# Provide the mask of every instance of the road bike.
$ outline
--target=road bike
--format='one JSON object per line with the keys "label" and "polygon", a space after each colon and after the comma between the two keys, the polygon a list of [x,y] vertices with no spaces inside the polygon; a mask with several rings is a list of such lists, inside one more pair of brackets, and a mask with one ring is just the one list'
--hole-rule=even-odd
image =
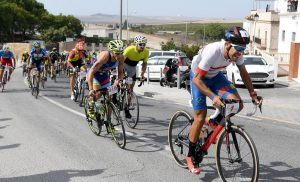
{"label": "road bike", "polygon": [[[199,137],[196,148],[196,159],[201,163],[209,148],[214,143],[216,143],[216,151],[215,155],[217,171],[222,181],[258,181],[259,173],[259,157],[254,142],[244,128],[238,125],[236,125],[231,121],[231,117],[238,112],[240,102],[246,103],[253,102],[252,100],[224,100],[225,107],[221,108],[220,110],[213,107],[208,107],[209,110],[216,110],[214,114],[209,117],[214,120],[221,112],[223,119],[218,124],[214,130],[210,131],[206,128]],[[187,167],[186,158],[189,146],[189,132],[194,119],[189,113],[183,110],[178,110],[173,116],[170,121],[168,133],[168,140],[172,155],[178,165],[185,168]],[[251,116],[255,114],[257,107],[255,104],[251,112],[246,115]],[[259,107],[261,110],[261,105]]]}
{"label": "road bike", "polygon": [[23,77],[26,77],[28,72],[28,68],[27,63],[23,62],[22,69],[22,73]]}
{"label": "road bike", "polygon": [[[1,90],[3,93],[5,86],[9,80],[10,74],[10,70],[14,68],[11,66],[6,65],[4,68],[4,70],[1,82],[2,83],[1,86]],[[0,66],[1,68],[1,64]]]}
{"label": "road bike", "polygon": [[[124,149],[126,144],[126,139],[125,130],[121,117],[120,117],[118,108],[110,101],[109,97],[110,97],[109,93],[102,91],[98,90],[97,92],[102,92],[102,97],[95,102],[95,97],[91,98],[89,96],[85,96],[84,99],[84,107],[86,118],[86,119],[91,130],[94,134],[98,136],[100,135],[102,130],[102,126],[104,125],[106,126],[106,130],[108,134],[111,134],[115,142],[120,148]],[[89,107],[89,99],[94,99],[95,105],[94,103],[95,118],[91,118],[88,113]]]}
{"label": "road bike", "polygon": [[[135,128],[139,121],[139,104],[137,95],[132,91],[130,91],[129,84],[132,84],[132,78],[130,77],[125,76],[123,80],[121,82],[121,87],[118,88],[118,91],[116,95],[115,93],[113,100],[120,112],[122,112],[123,117],[121,118],[125,118],[125,119],[127,126],[133,129]],[[126,118],[125,113],[125,109],[128,109],[130,112],[132,117],[130,118]]]}

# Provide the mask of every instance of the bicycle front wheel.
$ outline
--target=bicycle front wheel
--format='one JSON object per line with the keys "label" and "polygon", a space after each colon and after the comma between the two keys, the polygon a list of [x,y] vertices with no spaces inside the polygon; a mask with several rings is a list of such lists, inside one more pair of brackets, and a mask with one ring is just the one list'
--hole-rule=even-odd
{"label": "bicycle front wheel", "polygon": [[134,92],[132,92],[131,97],[131,103],[128,103],[128,99],[126,99],[126,104],[128,108],[128,109],[130,112],[132,117],[131,118],[127,118],[125,117],[126,122],[127,126],[133,129],[135,128],[139,120],[139,104],[137,96]]}
{"label": "bicycle front wheel", "polygon": [[99,136],[101,134],[102,128],[101,118],[97,108],[98,107],[94,106],[95,108],[94,107],[95,113],[95,118],[90,118],[88,114],[89,105],[88,101],[89,97],[87,96],[85,96],[84,99],[83,104],[86,117],[86,119],[88,123],[90,129],[95,135]]}
{"label": "bicycle front wheel", "polygon": [[186,159],[185,159],[187,155],[189,146],[189,133],[192,123],[192,117],[188,112],[184,111],[177,111],[173,116],[171,119],[169,126],[168,133],[168,140],[171,152],[177,164],[182,167],[186,168],[187,166]]}
{"label": "bicycle front wheel", "polygon": [[126,144],[126,140],[125,129],[121,118],[119,114],[119,110],[116,107],[112,102],[108,102],[108,107],[112,110],[110,118],[108,118],[108,130],[112,136],[115,142],[120,148],[124,149]]}
{"label": "bicycle front wheel", "polygon": [[220,136],[217,142],[216,153],[216,162],[217,168],[220,178],[224,181],[249,181],[254,182],[258,181],[259,173],[259,159],[257,151],[253,141],[249,135],[241,128],[237,126],[232,125],[227,132],[224,128],[219,136]]}

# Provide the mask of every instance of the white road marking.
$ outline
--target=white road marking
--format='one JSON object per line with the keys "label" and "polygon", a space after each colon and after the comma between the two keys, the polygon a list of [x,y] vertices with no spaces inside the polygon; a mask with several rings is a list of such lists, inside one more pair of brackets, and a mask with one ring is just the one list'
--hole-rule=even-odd
{"label": "white road marking", "polygon": [[[171,151],[170,150],[169,146],[160,144],[161,143],[155,142],[154,143],[153,139],[147,138],[132,132],[125,131],[125,132],[127,136],[131,136],[136,138],[149,144],[152,144],[149,147],[157,149],[157,148],[162,149],[167,151]],[[41,97],[53,104],[61,108],[79,116],[86,118],[85,114],[83,114],[62,104],[58,102],[53,100],[46,96],[43,96],[41,93],[40,95]]]}

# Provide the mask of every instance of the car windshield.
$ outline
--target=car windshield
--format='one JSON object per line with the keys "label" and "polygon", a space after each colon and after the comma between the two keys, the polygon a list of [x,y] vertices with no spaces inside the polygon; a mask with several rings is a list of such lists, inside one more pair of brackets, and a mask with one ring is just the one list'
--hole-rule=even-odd
{"label": "car windshield", "polygon": [[175,56],[176,53],[174,52],[165,52],[164,51],[163,56]]}
{"label": "car windshield", "polygon": [[244,64],[247,65],[267,65],[266,61],[262,58],[258,57],[244,57]]}
{"label": "car windshield", "polygon": [[156,65],[158,60],[156,59],[150,59],[147,61],[147,65]]}
{"label": "car windshield", "polygon": [[158,65],[165,65],[168,59],[162,58],[164,59],[159,59],[158,61]]}
{"label": "car windshield", "polygon": [[189,58],[185,57],[181,57],[183,64],[183,66],[187,66],[191,65],[191,60]]}

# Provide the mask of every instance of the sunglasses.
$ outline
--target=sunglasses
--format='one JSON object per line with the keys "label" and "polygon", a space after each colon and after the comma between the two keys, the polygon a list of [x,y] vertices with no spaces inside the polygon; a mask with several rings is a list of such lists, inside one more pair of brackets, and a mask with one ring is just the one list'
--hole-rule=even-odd
{"label": "sunglasses", "polygon": [[236,51],[241,52],[245,52],[243,51],[247,48],[242,46],[232,44],[232,45]]}
{"label": "sunglasses", "polygon": [[137,45],[140,47],[143,47],[147,44],[143,43],[138,43]]}
{"label": "sunglasses", "polygon": [[116,52],[113,54],[118,55],[122,55],[124,53],[122,52]]}

